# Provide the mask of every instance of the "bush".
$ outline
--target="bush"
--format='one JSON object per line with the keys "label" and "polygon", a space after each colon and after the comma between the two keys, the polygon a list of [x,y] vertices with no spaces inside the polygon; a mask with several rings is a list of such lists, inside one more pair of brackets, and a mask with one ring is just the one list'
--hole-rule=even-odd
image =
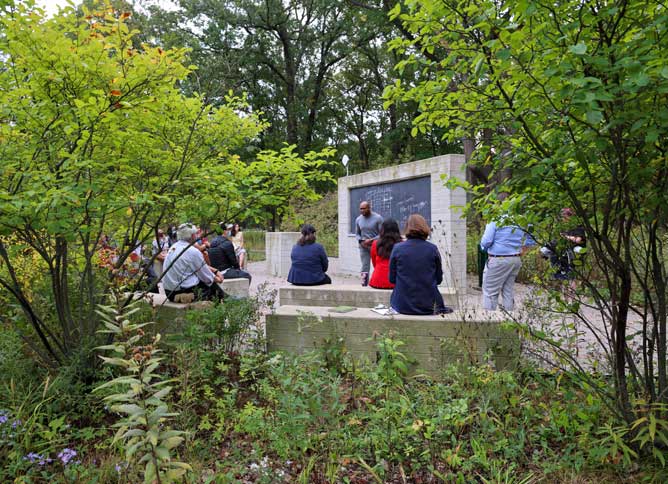
{"label": "bush", "polygon": [[338,196],[337,192],[331,192],[324,195],[320,200],[313,202],[304,202],[294,206],[294,216],[288,220],[283,220],[280,229],[282,231],[300,231],[301,225],[307,223],[314,225],[317,231],[317,242],[323,245],[329,257],[338,257]]}

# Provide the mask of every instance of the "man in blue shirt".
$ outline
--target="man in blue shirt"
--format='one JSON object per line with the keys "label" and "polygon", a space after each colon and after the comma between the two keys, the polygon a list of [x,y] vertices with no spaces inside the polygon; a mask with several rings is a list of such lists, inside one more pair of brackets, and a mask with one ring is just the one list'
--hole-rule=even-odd
{"label": "man in blue shirt", "polygon": [[498,224],[494,222],[487,223],[480,245],[488,251],[488,258],[483,275],[483,308],[489,310],[496,310],[500,293],[503,298],[502,308],[510,312],[514,307],[514,283],[521,267],[521,260],[520,255],[525,247],[536,245],[534,238],[527,232],[518,226],[510,224],[505,225],[503,217]]}

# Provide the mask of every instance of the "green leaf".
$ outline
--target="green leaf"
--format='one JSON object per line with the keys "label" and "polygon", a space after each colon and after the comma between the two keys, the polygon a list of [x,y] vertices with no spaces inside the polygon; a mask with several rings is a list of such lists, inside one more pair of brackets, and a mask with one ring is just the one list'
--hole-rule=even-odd
{"label": "green leaf", "polygon": [[587,46],[583,42],[579,42],[578,44],[571,46],[568,48],[569,52],[570,52],[576,55],[584,55],[587,51]]}
{"label": "green leaf", "polygon": [[111,407],[111,410],[115,411],[119,413],[125,413],[132,416],[140,416],[145,414],[145,410],[136,404],[124,404],[120,405],[115,405]]}

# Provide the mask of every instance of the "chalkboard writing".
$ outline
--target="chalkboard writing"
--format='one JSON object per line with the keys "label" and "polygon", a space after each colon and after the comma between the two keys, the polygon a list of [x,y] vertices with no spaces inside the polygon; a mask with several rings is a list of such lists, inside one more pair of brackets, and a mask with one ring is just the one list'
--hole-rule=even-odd
{"label": "chalkboard writing", "polygon": [[431,225],[431,176],[422,177],[370,186],[354,188],[350,190],[350,233],[355,233],[355,221],[359,214],[359,204],[366,199],[371,203],[372,210],[385,218],[393,218],[398,222],[402,231],[409,216],[414,213],[418,213],[424,217],[429,225]]}

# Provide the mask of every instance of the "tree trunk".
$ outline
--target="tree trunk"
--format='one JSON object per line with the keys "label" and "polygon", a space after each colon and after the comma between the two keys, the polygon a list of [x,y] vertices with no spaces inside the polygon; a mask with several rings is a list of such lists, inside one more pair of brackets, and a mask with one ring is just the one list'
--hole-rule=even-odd
{"label": "tree trunk", "polygon": [[293,56],[292,47],[288,32],[282,29],[277,32],[282,44],[285,70],[286,114],[286,135],[288,144],[298,145],[297,113],[296,112],[296,71],[295,60]]}

